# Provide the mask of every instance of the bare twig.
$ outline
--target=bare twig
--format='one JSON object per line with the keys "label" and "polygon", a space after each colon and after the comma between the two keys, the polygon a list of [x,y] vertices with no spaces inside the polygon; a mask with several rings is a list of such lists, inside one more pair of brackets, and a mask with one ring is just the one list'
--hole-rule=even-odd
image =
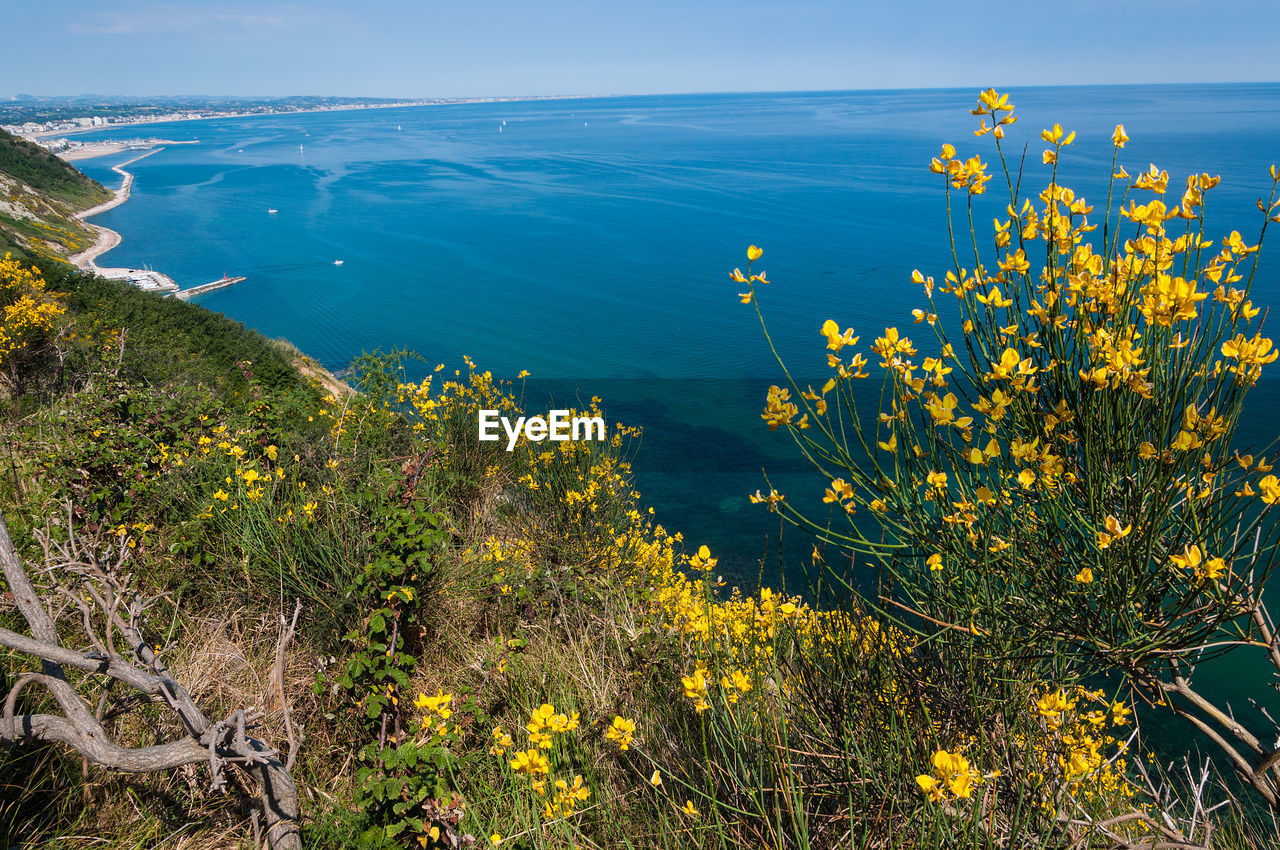
{"label": "bare twig", "polygon": [[[224,786],[223,766],[235,762],[256,777],[265,818],[267,840],[274,850],[301,850],[296,786],[287,768],[266,744],[246,734],[254,719],[241,710],[219,723],[211,723],[180,684],[175,681],[142,633],[145,610],[164,596],[147,598],[129,589],[129,577],[122,569],[128,558],[128,548],[118,545],[114,563],[81,544],[69,520],[67,543],[55,544],[47,534],[40,539],[47,570],[75,577],[75,589],[60,596],[76,606],[94,651],[80,653],[61,646],[53,616],[33,586],[0,517],[0,567],[19,612],[27,622],[30,637],[0,628],[0,645],[40,660],[41,670],[20,675],[6,696],[0,723],[0,742],[31,740],[55,741],[69,746],[86,759],[104,767],[135,773],[149,773],[204,761],[209,763],[215,790]],[[129,749],[116,743],[101,723],[101,705],[95,713],[64,675],[67,668],[106,676],[165,702],[181,720],[187,735],[166,743]],[[17,713],[18,696],[28,686],[41,686],[54,698],[62,715]],[[95,634],[94,614],[101,622],[102,636]],[[117,636],[126,648],[127,654],[117,649]]]}

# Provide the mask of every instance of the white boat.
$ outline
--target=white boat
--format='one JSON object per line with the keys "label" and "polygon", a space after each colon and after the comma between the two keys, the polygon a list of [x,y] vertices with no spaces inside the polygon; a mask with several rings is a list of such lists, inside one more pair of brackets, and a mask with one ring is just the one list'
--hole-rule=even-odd
{"label": "white boat", "polygon": [[340,266],[343,265],[344,261],[339,259],[340,260],[335,260],[333,264],[336,266]]}
{"label": "white boat", "polygon": [[278,210],[273,208],[268,208],[268,213],[273,215],[278,213]]}

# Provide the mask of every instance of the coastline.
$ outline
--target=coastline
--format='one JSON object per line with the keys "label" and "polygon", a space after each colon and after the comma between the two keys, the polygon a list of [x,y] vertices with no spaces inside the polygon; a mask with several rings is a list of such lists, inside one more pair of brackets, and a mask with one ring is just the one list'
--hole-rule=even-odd
{"label": "coastline", "polygon": [[165,147],[172,145],[186,145],[199,144],[199,141],[179,141],[164,139],[148,139],[133,141],[116,141],[112,140],[83,143],[79,147],[71,148],[54,153],[65,162],[72,162],[125,152],[130,149],[140,149],[144,146],[151,148]]}
{"label": "coastline", "polygon": [[96,262],[97,258],[121,244],[122,236],[112,229],[91,223],[85,220],[128,202],[134,178],[124,167],[161,151],[164,147],[156,147],[115,166],[111,169],[123,176],[123,183],[110,200],[74,214],[74,218],[98,235],[95,243],[83,251],[68,258],[69,262],[81,269],[110,279],[127,279],[144,290],[169,292],[178,290],[176,283],[166,275],[155,271],[123,268],[100,267]]}
{"label": "coastline", "polygon": [[[122,241],[121,233],[106,227],[90,223],[86,219],[124,204],[130,197],[134,176],[124,167],[161,151],[164,147],[156,147],[114,166],[112,170],[122,175],[123,183],[110,200],[72,215],[98,235],[95,245],[67,259],[78,268],[109,279],[127,279],[140,289],[178,296],[182,291],[172,279],[160,272],[121,268],[104,268],[97,265],[96,258],[118,246]],[[284,340],[273,341],[285,349],[300,372],[337,397],[342,398],[358,393],[353,387],[292,344]]]}
{"label": "coastline", "polygon": [[84,134],[137,126],[246,118],[382,109],[430,107],[484,103],[516,103],[559,100],[589,99],[599,95],[576,94],[520,97],[491,97],[383,104],[370,104],[289,110],[274,112],[250,112],[203,116],[192,118],[158,118],[153,120],[43,132],[23,137],[31,140],[38,140]]}

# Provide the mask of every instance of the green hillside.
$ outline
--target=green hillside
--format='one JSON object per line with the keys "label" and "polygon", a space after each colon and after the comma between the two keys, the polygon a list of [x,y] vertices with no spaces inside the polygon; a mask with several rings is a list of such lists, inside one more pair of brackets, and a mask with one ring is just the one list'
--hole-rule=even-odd
{"label": "green hillside", "polygon": [[75,209],[85,208],[107,200],[111,193],[96,181],[89,178],[72,166],[38,145],[0,130],[0,172],[20,181],[54,201]]}
{"label": "green hillside", "polygon": [[101,185],[39,146],[0,130],[0,255],[7,251],[30,257],[43,256],[62,258],[81,250],[93,242],[91,231],[73,217],[75,212],[93,206],[110,198],[112,194]]}

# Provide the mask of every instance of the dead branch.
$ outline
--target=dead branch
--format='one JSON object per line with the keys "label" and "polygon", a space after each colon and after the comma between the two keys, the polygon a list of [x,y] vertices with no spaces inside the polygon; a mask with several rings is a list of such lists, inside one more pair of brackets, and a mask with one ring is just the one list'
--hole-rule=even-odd
{"label": "dead branch", "polygon": [[[128,548],[118,544],[115,553],[82,544],[68,515],[68,542],[57,545],[46,535],[41,538],[46,569],[70,580],[69,587],[58,585],[60,601],[77,609],[92,650],[81,653],[60,644],[53,614],[35,590],[0,516],[0,568],[18,609],[28,625],[30,637],[0,628],[0,645],[41,661],[41,671],[20,674],[5,696],[0,723],[0,744],[37,740],[61,742],[97,765],[132,773],[149,773],[207,761],[214,791],[225,789],[225,767],[235,763],[256,778],[265,819],[267,839],[273,850],[301,850],[296,784],[275,750],[246,732],[258,718],[240,709],[219,722],[211,722],[167,669],[143,635],[144,612],[163,596],[146,597],[130,588],[130,576],[122,572],[128,558]],[[94,711],[66,676],[66,669],[82,670],[129,686],[168,705],[182,723],[186,736],[163,744],[133,748],[119,745],[100,722],[101,710]],[[24,688],[41,687],[54,699],[61,714],[18,713],[18,699]]]}
{"label": "dead branch", "polygon": [[295,600],[295,607],[291,621],[286,622],[282,613],[280,619],[282,629],[276,647],[274,664],[268,677],[269,685],[274,692],[272,695],[277,701],[282,712],[289,749],[285,768],[291,772],[295,762],[300,741],[294,730],[292,719],[292,709],[286,697],[284,684],[286,660],[285,655],[287,647],[295,634],[298,620],[302,610],[301,600]]}

